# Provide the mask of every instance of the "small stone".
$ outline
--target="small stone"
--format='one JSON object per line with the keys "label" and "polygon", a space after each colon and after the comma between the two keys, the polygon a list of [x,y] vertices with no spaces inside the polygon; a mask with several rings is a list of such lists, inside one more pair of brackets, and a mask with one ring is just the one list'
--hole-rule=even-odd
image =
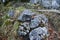
{"label": "small stone", "polygon": [[20,29],[19,27],[17,31],[19,36],[22,36],[20,35],[25,36],[27,34],[24,30],[23,27],[20,26]]}
{"label": "small stone", "polygon": [[18,35],[22,35],[23,36],[27,35],[28,32],[29,34],[30,27],[29,29],[29,24],[27,22],[23,22],[25,23],[21,24],[21,26],[19,26],[18,31],[17,29]]}
{"label": "small stone", "polygon": [[8,15],[8,16],[13,17],[14,15],[14,10],[9,10]]}

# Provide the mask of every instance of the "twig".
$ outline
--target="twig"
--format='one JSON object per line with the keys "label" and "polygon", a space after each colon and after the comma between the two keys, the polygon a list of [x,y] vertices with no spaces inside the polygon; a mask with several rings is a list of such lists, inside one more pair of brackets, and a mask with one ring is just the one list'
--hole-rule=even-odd
{"label": "twig", "polygon": [[48,9],[50,10],[46,9],[47,10],[41,9],[43,10],[37,10],[35,11],[44,12],[51,12],[60,13],[60,11],[58,10],[54,10]]}

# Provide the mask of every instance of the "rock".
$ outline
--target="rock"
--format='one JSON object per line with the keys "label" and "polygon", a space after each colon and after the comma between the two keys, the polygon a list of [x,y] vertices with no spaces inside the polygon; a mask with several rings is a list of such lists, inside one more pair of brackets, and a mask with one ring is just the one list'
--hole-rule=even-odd
{"label": "rock", "polygon": [[40,15],[35,16],[33,20],[31,20],[30,27],[31,28],[32,28],[38,27],[39,23],[40,25],[42,21],[44,25],[45,24],[48,23],[48,20],[44,14],[40,14]]}
{"label": "rock", "polygon": [[51,8],[51,0],[42,0],[42,5],[41,3],[42,6],[47,8]]}
{"label": "rock", "polygon": [[47,23],[48,23],[48,18],[43,14],[38,15],[41,17],[42,21],[44,24]]}
{"label": "rock", "polygon": [[14,15],[14,10],[9,10],[8,15],[11,17],[15,16]]}
{"label": "rock", "polygon": [[55,9],[59,8],[59,5],[57,1],[56,0],[52,0],[52,8]]}
{"label": "rock", "polygon": [[44,7],[46,8],[53,9],[58,9],[60,6],[60,0],[30,0],[30,3],[35,4],[39,3],[40,4]]}
{"label": "rock", "polygon": [[32,4],[36,3],[36,5],[39,0],[30,0],[30,3],[34,3]]}
{"label": "rock", "polygon": [[29,23],[30,22],[23,22],[25,23],[21,24],[22,25],[28,30],[30,30]]}
{"label": "rock", "polygon": [[2,0],[3,4],[6,0]]}
{"label": "rock", "polygon": [[29,24],[25,22],[26,23],[24,23],[20,26],[19,27],[17,33],[18,31],[18,35],[20,35],[25,36],[28,32],[29,34],[30,27],[29,29]]}
{"label": "rock", "polygon": [[37,0],[30,0],[30,3],[37,3]]}
{"label": "rock", "polygon": [[60,6],[60,0],[56,0],[56,1]]}
{"label": "rock", "polygon": [[41,3],[41,0],[30,0],[30,3],[34,4]]}
{"label": "rock", "polygon": [[23,21],[30,21],[32,17],[35,13],[32,13],[32,11],[25,9],[27,10],[24,10],[20,16],[19,15],[18,20]]}
{"label": "rock", "polygon": [[[45,27],[40,27],[41,22],[44,24],[48,23],[48,20],[44,14],[37,15],[39,14],[35,15],[35,13],[33,13],[29,10],[24,10],[20,16],[19,15],[18,20],[23,21],[19,27],[17,31],[19,36],[23,36],[27,38],[24,40],[28,40],[30,38],[30,40],[41,40],[46,36],[48,36],[48,29]],[[28,21],[29,21],[29,22],[28,23]],[[32,31],[31,32],[31,30],[32,30]],[[28,37],[29,35],[29,38]]]}
{"label": "rock", "polygon": [[37,31],[33,30],[35,31],[32,30],[29,35],[30,40],[39,40],[37,39],[41,40],[37,33]]}
{"label": "rock", "polygon": [[31,28],[36,28],[40,23],[41,22],[41,18],[39,16],[35,16],[33,20],[31,20],[30,27]]}
{"label": "rock", "polygon": [[17,31],[19,36],[24,36],[28,33],[24,32],[24,27],[23,26],[19,26],[18,31]]}
{"label": "rock", "polygon": [[48,35],[48,29],[45,27],[41,28],[43,27],[39,27],[35,29],[30,32],[29,36],[30,40],[35,40],[33,39],[38,40],[39,39],[40,40],[44,38],[44,37]]}
{"label": "rock", "polygon": [[42,0],[42,6],[46,8],[55,9],[59,8],[59,2],[58,1],[60,0]]}

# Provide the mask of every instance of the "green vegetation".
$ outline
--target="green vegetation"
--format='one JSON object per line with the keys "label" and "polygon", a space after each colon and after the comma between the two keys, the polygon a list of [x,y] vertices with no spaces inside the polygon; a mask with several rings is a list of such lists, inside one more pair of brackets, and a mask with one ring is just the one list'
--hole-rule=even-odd
{"label": "green vegetation", "polygon": [[[38,12],[35,9],[38,9],[38,7],[40,8],[42,8],[41,6],[38,6],[33,4],[31,5],[29,2],[28,4],[25,4],[25,6],[24,5],[23,6],[16,7],[12,6],[13,4],[10,2],[5,7],[4,4],[0,4],[0,13],[2,13],[0,14],[1,16],[0,16],[0,32],[1,34],[0,35],[2,35],[2,37],[8,37],[7,40],[18,40],[18,38],[16,39],[17,35],[16,31],[17,31],[17,29],[20,23],[18,22],[17,18],[24,9],[27,9],[27,8],[29,9],[30,7],[32,11],[38,14],[39,13],[40,14],[44,13],[48,17],[50,23],[51,22],[51,24],[52,24],[53,28],[58,32],[60,31],[60,15],[59,14],[56,14],[54,13],[54,14],[53,13],[45,12],[45,13],[44,12]],[[15,13],[13,18],[10,18],[10,16],[8,16],[8,12],[9,10],[14,10]],[[26,6],[26,5],[28,5]],[[29,8],[28,8],[29,7]],[[37,7],[37,8],[36,8]],[[43,8],[44,9],[44,8]],[[2,15],[1,14],[2,14]],[[3,35],[2,35],[3,34]]]}

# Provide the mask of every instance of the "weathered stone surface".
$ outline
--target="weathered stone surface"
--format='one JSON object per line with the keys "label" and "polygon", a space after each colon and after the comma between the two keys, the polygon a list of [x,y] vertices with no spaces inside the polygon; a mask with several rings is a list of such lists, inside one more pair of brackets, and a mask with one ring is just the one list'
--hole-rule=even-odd
{"label": "weathered stone surface", "polygon": [[49,8],[52,9],[56,9],[60,7],[59,4],[58,0],[42,0],[42,3],[43,7]]}
{"label": "weathered stone surface", "polygon": [[24,24],[20,24],[22,25],[28,30],[30,30],[29,23],[27,22],[22,23]]}
{"label": "weathered stone surface", "polygon": [[32,13],[32,11],[26,9],[27,10],[24,10],[20,16],[19,15],[18,20],[23,21],[30,21],[33,14],[34,15],[34,13]]}
{"label": "weathered stone surface", "polygon": [[60,0],[56,0],[56,1],[60,6]]}
{"label": "weathered stone surface", "polygon": [[38,26],[41,22],[41,18],[37,15],[37,17],[36,15],[32,21],[31,19],[30,28],[34,28]]}
{"label": "weathered stone surface", "polygon": [[[43,26],[44,27],[39,27],[42,25],[39,25],[43,23],[44,24],[48,23],[48,20],[44,14],[38,14],[40,15],[36,14],[36,16],[34,12],[33,14],[30,10],[24,10],[22,14],[19,16],[18,20],[23,21],[23,23],[19,26],[18,30],[18,34],[24,36],[28,35],[30,39],[31,40],[41,40],[46,36],[48,36],[48,28]],[[29,22],[27,21],[30,20]],[[26,15],[27,15],[27,16],[26,17]],[[23,18],[23,16],[24,16],[24,17]],[[29,18],[29,16],[30,16],[30,17]]]}
{"label": "weathered stone surface", "polygon": [[3,3],[7,1],[6,0],[2,0]]}
{"label": "weathered stone surface", "polygon": [[24,23],[20,26],[19,26],[18,30],[18,34],[24,36],[28,33],[29,33],[30,27],[29,29],[29,24],[25,22],[26,23]]}
{"label": "weathered stone surface", "polygon": [[30,3],[34,3],[32,4],[36,3],[34,4],[40,3],[43,7],[51,9],[58,9],[60,6],[60,0],[30,0]]}
{"label": "weathered stone surface", "polygon": [[30,32],[29,36],[30,40],[35,40],[33,39],[37,40],[41,40],[43,38],[45,38],[43,37],[48,35],[48,31],[46,27],[40,28],[42,27],[39,27],[35,29]]}
{"label": "weathered stone surface", "polygon": [[23,36],[27,34],[27,33],[23,31],[24,29],[24,27],[23,26],[19,26],[18,33],[19,37],[21,34]]}
{"label": "weathered stone surface", "polygon": [[30,40],[35,40],[33,39],[38,40],[38,39],[41,40],[38,34],[37,35],[37,31],[33,30],[35,31],[32,30],[29,35]]}
{"label": "weathered stone surface", "polygon": [[59,4],[56,0],[52,0],[52,8],[55,9],[59,8]]}
{"label": "weathered stone surface", "polygon": [[48,23],[48,20],[44,14],[40,14],[40,15],[35,16],[33,20],[31,20],[30,27],[31,28],[33,28],[38,27],[39,23],[40,25],[42,21],[43,25],[44,24]]}
{"label": "weathered stone surface", "polygon": [[43,14],[38,15],[40,16],[42,21],[44,24],[47,23],[48,23],[48,18]]}
{"label": "weathered stone surface", "polygon": [[42,6],[47,8],[51,8],[51,0],[42,0],[42,5],[41,3]]}
{"label": "weathered stone surface", "polygon": [[8,15],[11,17],[15,16],[14,15],[14,10],[9,10]]}
{"label": "weathered stone surface", "polygon": [[30,3],[34,4],[41,3],[42,0],[30,0]]}

